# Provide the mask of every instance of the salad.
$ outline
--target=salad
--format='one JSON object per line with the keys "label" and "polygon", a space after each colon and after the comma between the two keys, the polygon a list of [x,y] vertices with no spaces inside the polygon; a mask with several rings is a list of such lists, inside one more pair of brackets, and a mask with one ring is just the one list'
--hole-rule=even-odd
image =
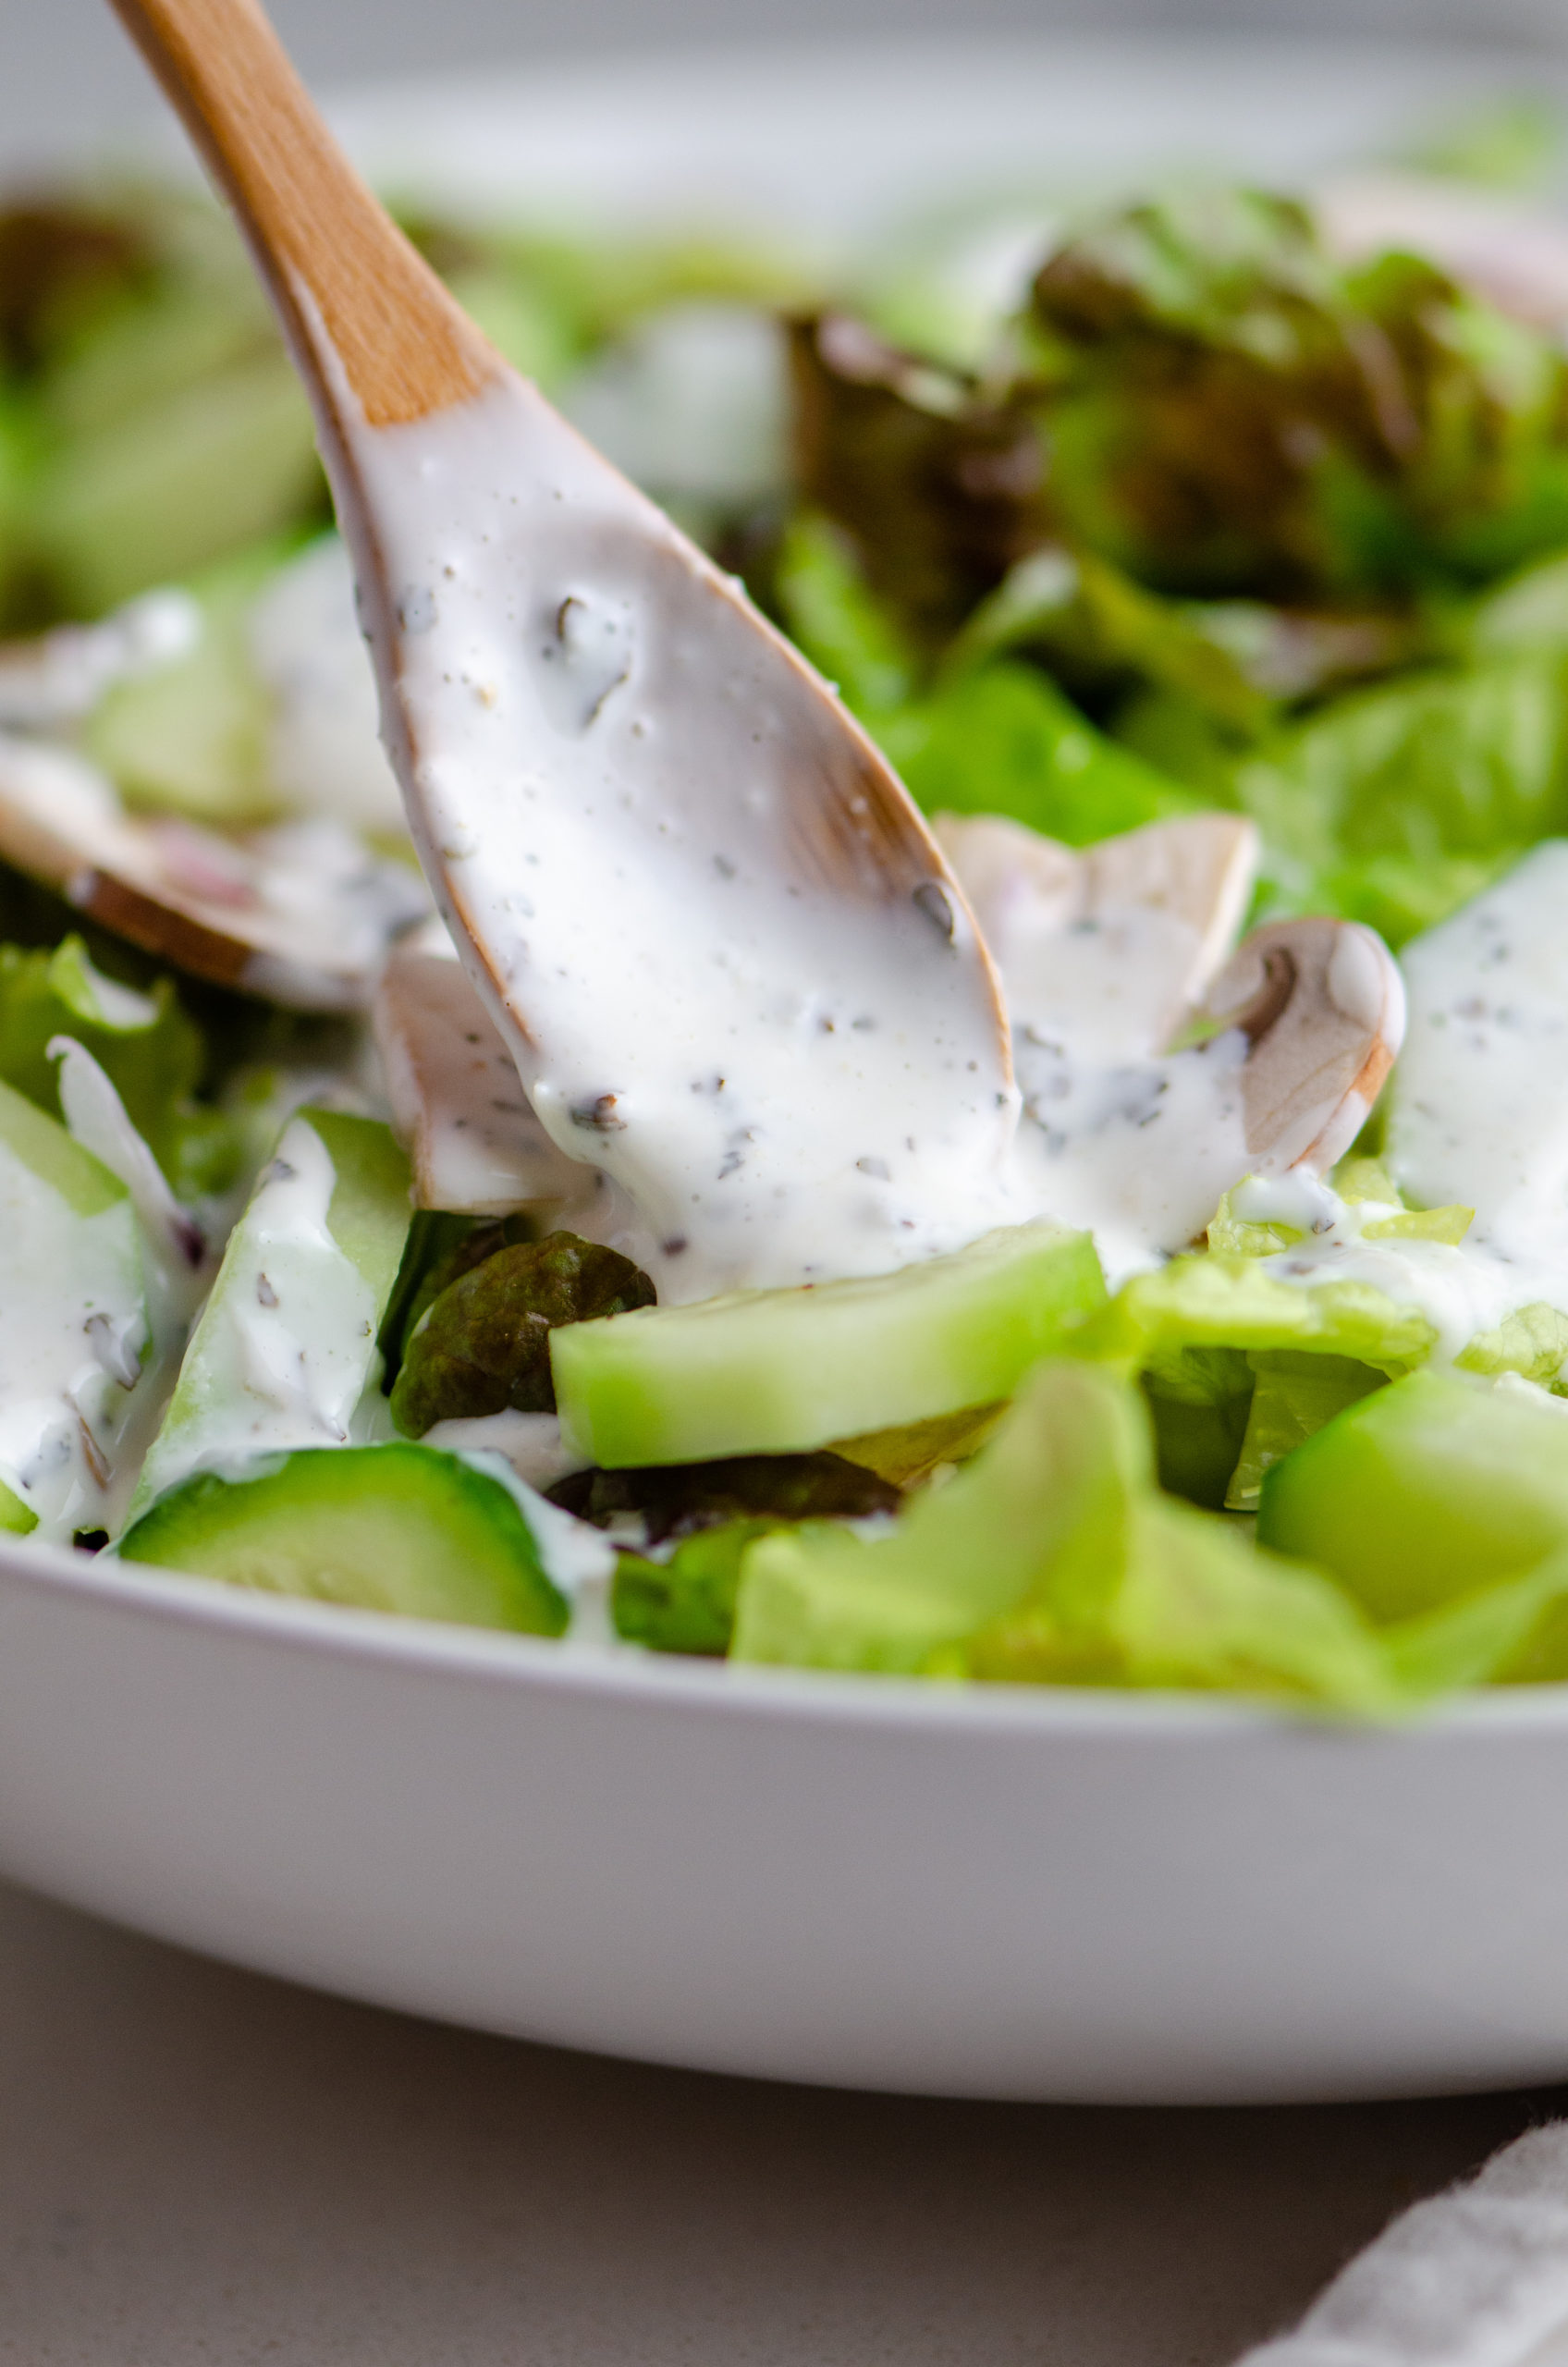
{"label": "salad", "polygon": [[409,841],[304,403],[237,242],[207,204],[164,186],[88,184],[15,202],[0,223],[0,1527],[235,1586],[616,1648],[964,1681],[1215,1689],[1352,1714],[1394,1714],[1459,1686],[1568,1677],[1568,355],[1550,309],[1440,236],[1387,235],[1366,206],[1194,188],[1064,221],[1005,274],[961,239],[828,285],[788,254],[672,242],[615,247],[410,215],[406,227],[498,347],[725,565],[831,681],[924,806],[996,963],[1014,1049],[1024,1219],[893,1270],[680,1299],[655,1283],[687,1243],[658,1242],[594,1153],[619,1127],[613,1096],[547,1127],[437,917]]}

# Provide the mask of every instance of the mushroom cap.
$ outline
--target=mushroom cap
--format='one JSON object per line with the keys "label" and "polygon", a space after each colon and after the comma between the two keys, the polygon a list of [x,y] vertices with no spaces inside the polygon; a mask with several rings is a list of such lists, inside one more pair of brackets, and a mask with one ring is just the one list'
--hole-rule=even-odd
{"label": "mushroom cap", "polygon": [[394,1129],[410,1157],[416,1206],[472,1215],[506,1214],[524,1207],[560,1204],[582,1195],[589,1171],[559,1152],[530,1106],[508,1047],[449,945],[444,952],[421,945],[396,949],[386,966],[373,1003],[373,1022],[391,1103]]}
{"label": "mushroom cap", "polygon": [[938,816],[934,828],[1000,970],[1012,1024],[1088,1039],[1107,1058],[1135,1059],[1158,1055],[1179,1034],[1234,944],[1255,878],[1260,844],[1256,826],[1245,817],[1214,812],[1152,824],[1075,852],[1013,821],[993,816]]}
{"label": "mushroom cap", "polygon": [[1352,1146],[1383,1085],[1403,1038],[1405,1009],[1403,979],[1392,956],[1373,930],[1354,922],[1317,915],[1272,923],[1252,932],[1209,987],[1204,1014],[1222,1026],[1241,1029],[1250,1042],[1241,1076],[1245,1142],[1256,1171],[1266,1175],[1294,1169],[1322,1174]]}
{"label": "mushroom cap", "polygon": [[59,892],[87,917],[192,975],[297,1009],[330,1012],[364,1008],[394,939],[429,913],[429,895],[410,865],[377,852],[337,823],[318,819],[227,836],[175,817],[129,816],[107,778],[77,754],[51,744],[0,733],[0,857]]}

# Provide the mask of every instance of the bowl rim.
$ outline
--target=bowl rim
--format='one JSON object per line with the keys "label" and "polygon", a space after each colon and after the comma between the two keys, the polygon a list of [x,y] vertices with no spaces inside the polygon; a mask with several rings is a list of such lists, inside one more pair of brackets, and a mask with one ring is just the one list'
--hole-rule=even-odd
{"label": "bowl rim", "polygon": [[1568,1733],[1568,1683],[1480,1688],[1403,1719],[1369,1720],[1199,1691],[978,1683],[744,1663],[656,1652],[618,1642],[548,1638],[256,1592],[214,1580],[18,1539],[0,1540],[0,1585],[175,1627],[372,1668],[379,1666],[520,1690],[656,1711],[676,1707],[724,1720],[749,1719],[881,1731],[1113,1740],[1133,1746],[1268,1735],[1328,1746]]}

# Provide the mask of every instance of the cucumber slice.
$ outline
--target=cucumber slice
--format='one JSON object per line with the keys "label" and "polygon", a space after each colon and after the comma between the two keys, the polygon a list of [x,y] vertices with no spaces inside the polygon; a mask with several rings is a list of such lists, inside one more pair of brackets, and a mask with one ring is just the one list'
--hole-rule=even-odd
{"label": "cucumber slice", "polygon": [[220,1270],[190,1341],[163,1425],[148,1453],[131,1509],[132,1518],[198,1467],[251,1454],[347,1441],[357,1409],[372,1392],[379,1409],[377,1334],[397,1278],[410,1216],[409,1167],[386,1126],[374,1121],[321,1110],[304,1110],[289,1122],[227,1246]]}
{"label": "cucumber slice", "polygon": [[551,1334],[551,1357],[563,1432],[583,1453],[606,1468],[693,1462],[743,1453],[800,1452],[1011,1396],[1023,1373],[1106,1301],[1105,1285],[1090,1235],[1043,1223],[995,1232],[960,1252],[881,1276],[779,1291],[736,1294],[678,1308],[648,1308],[558,1329]]}
{"label": "cucumber slice", "polygon": [[214,1578],[239,1587],[407,1616],[554,1636],[567,1625],[567,1603],[545,1573],[538,1549],[515,1499],[499,1480],[438,1450],[396,1444],[299,1451],[247,1478],[202,1472],[170,1491],[131,1527],[118,1548],[120,1558]]}
{"label": "cucumber slice", "polygon": [[1258,1541],[1332,1571],[1378,1621],[1419,1613],[1532,1568],[1568,1539],[1568,1414],[1515,1390],[1489,1389],[1441,1372],[1421,1371],[1360,1399],[1268,1471],[1261,1483]]}

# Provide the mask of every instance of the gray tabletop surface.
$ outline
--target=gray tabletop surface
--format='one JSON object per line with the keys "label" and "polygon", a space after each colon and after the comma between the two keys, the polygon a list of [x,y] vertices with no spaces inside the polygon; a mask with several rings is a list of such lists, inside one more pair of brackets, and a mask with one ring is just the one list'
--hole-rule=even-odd
{"label": "gray tabletop surface", "polygon": [[1095,2110],[940,2102],[800,2090],[615,2063],[425,2025],[209,1964],[0,1885],[0,2361],[38,2367],[1213,2367],[1287,2319],[1394,2210],[1468,2166],[1562,2100],[1541,2095],[1284,2110]]}
{"label": "gray tabletop surface", "polygon": [[[790,2090],[577,2056],[411,2022],[197,1960],[0,1884],[0,2361],[46,2367],[1216,2367],[1283,2322],[1399,2207],[1467,2168],[1559,2101],[1541,2096],[1256,2111],[1103,2111],[946,2103]],[[758,0],[279,0],[277,14],[309,72],[327,80],[596,44],[778,32],[781,18]],[[787,28],[1193,21],[1501,36],[1551,45],[1568,36],[1568,0],[1101,0],[1094,6],[990,0],[796,0]],[[88,138],[147,106],[141,73],[97,0],[7,0],[0,25],[0,150]]]}

